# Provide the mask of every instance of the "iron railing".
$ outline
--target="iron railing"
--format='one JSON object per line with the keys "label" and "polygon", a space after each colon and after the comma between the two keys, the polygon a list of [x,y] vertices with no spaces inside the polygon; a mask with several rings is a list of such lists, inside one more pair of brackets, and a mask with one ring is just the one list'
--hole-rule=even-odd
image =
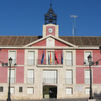
{"label": "iron railing", "polygon": [[57,60],[55,59],[51,60],[47,59],[41,60],[43,59],[38,59],[37,62],[38,65],[62,65],[63,64],[63,60],[59,59]]}

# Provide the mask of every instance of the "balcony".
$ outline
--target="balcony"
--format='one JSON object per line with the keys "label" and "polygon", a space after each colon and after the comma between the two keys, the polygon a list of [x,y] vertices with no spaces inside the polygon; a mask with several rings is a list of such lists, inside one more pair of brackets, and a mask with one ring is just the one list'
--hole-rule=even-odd
{"label": "balcony", "polygon": [[37,66],[45,66],[43,67],[48,66],[52,66],[63,67],[63,61],[60,59],[57,60],[59,61],[55,60],[56,59],[49,61],[51,60],[45,59],[43,61],[40,59],[38,59],[37,62]]}

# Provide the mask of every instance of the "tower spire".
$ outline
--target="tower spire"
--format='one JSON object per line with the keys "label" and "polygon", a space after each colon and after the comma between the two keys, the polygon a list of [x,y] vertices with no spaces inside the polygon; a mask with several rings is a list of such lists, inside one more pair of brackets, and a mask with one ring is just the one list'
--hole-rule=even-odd
{"label": "tower spire", "polygon": [[52,3],[50,3],[50,8],[52,8]]}
{"label": "tower spire", "polygon": [[51,24],[49,23],[53,24],[56,24],[57,22],[57,16],[54,12],[52,8],[52,5],[51,0],[50,1],[50,7],[48,11],[45,15],[45,24]]}
{"label": "tower spire", "polygon": [[50,0],[50,8],[52,8],[52,1]]}
{"label": "tower spire", "polygon": [[52,0],[50,0],[50,9],[52,6]]}

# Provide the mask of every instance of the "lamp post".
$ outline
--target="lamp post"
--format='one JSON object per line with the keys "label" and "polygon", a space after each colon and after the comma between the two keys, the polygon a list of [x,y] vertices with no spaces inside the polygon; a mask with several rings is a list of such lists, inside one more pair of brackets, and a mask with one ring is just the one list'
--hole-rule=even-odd
{"label": "lamp post", "polygon": [[92,90],[92,71],[91,67],[93,64],[92,60],[92,56],[90,54],[88,57],[89,66],[90,76],[90,94],[89,99],[93,99]]}
{"label": "lamp post", "polygon": [[11,97],[10,94],[11,96],[10,91],[10,84],[11,74],[11,70],[12,58],[10,56],[9,61],[9,78],[8,91],[8,96],[7,101],[11,101]]}

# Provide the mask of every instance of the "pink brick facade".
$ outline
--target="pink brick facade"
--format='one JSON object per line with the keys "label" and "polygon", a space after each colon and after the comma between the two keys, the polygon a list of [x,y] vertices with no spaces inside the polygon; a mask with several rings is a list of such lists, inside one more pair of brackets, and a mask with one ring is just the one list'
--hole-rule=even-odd
{"label": "pink brick facade", "polygon": [[16,67],[16,83],[24,83],[24,67]]}
{"label": "pink brick facade", "polygon": [[99,68],[95,67],[94,69],[93,67],[93,83],[96,84],[101,84],[101,67]]}
{"label": "pink brick facade", "polygon": [[[94,62],[98,60],[99,64],[97,66],[95,65],[91,66],[92,71],[93,93],[94,94],[100,94],[101,96],[101,61],[98,59],[101,59],[101,55],[99,49],[99,45],[101,45],[101,37],[96,37],[68,36],[59,36],[59,32],[57,23],[56,18],[57,20],[57,16],[54,12],[52,8],[51,4],[49,10],[45,15],[45,23],[43,26],[43,36],[0,36],[0,100],[7,100],[8,86],[8,82],[9,64],[7,64],[9,62],[9,58],[12,57],[13,61],[12,60],[11,71],[11,93],[12,91],[11,98],[13,100],[33,100],[47,98],[55,98],[59,99],[72,98],[88,98],[89,94],[89,87],[90,89],[89,82],[89,67],[88,63],[87,56],[88,53],[92,56]],[[88,52],[87,54],[85,56],[85,52]],[[50,92],[52,92],[52,95],[50,95]],[[6,63],[6,65],[2,64]]]}
{"label": "pink brick facade", "polygon": [[55,40],[55,46],[68,46],[66,44],[59,42],[61,41]]}
{"label": "pink brick facade", "polygon": [[[79,84],[84,84],[84,73],[85,69],[90,69],[87,67],[83,67],[84,66],[84,51],[86,50],[76,50],[76,58],[75,56],[76,60],[76,83]],[[92,67],[93,75],[93,83],[96,84],[101,84],[101,78],[99,78],[101,75],[101,68],[99,67]],[[16,67],[13,68],[16,68],[16,83],[24,83],[24,66],[20,67],[22,66],[18,67],[20,66]],[[16,50],[17,53],[17,59],[16,61],[17,65],[24,65],[25,55],[25,53],[23,49]],[[1,83],[5,83],[7,82],[8,68],[6,67],[0,67],[0,81]],[[2,49],[1,51],[0,49],[1,64],[3,63],[1,62],[7,63],[8,61],[8,51],[10,50],[14,50],[16,49]],[[46,64],[46,50],[40,49],[42,50],[38,50],[38,64],[41,64],[41,61],[43,53],[44,51],[44,64]],[[100,51],[98,50],[89,50],[92,51],[93,57],[93,61],[95,61],[99,60],[101,56],[100,55]],[[55,54],[56,53],[59,60],[59,64],[61,64],[61,56],[63,56],[63,51],[61,50],[54,50]],[[58,46],[64,46],[66,45],[60,42],[56,41],[54,42],[56,42],[55,45]],[[42,46],[40,45],[45,45],[46,41],[45,40],[43,41],[38,43],[37,45]],[[101,61],[99,61],[99,65],[101,65]],[[79,65],[82,66],[82,67],[78,67]]]}
{"label": "pink brick facade", "polygon": [[1,50],[0,51],[0,60],[1,64],[2,62],[7,63],[8,61],[8,50],[7,49],[3,49]]}
{"label": "pink brick facade", "polygon": [[41,40],[43,41],[40,41],[30,46],[46,46],[46,40]]}
{"label": "pink brick facade", "polygon": [[49,31],[47,30],[50,28],[54,29],[52,30],[54,31],[50,34],[54,36],[55,36],[55,27],[53,26],[47,26],[46,29],[46,35],[50,35]]}
{"label": "pink brick facade", "polygon": [[7,78],[8,80],[7,76],[8,74],[7,67],[0,67],[0,83],[7,83]]}
{"label": "pink brick facade", "polygon": [[84,65],[84,50],[76,50],[76,65]]}
{"label": "pink brick facade", "polygon": [[77,67],[76,70],[76,83],[79,84],[84,84],[84,68]]}
{"label": "pink brick facade", "polygon": [[[101,59],[101,57],[100,50],[93,50],[93,61],[97,61],[97,60]],[[99,65],[101,65],[101,61],[99,61]]]}
{"label": "pink brick facade", "polygon": [[18,50],[17,51],[17,64],[20,65],[24,65],[24,54],[25,56],[24,50],[20,49]]}
{"label": "pink brick facade", "polygon": [[[24,50],[20,49],[15,50],[17,49],[1,49],[0,52],[0,64],[2,65],[2,63],[8,63],[8,55],[9,51],[13,51],[12,50],[16,51],[16,65],[11,67],[13,68],[11,69],[16,69],[16,76],[15,80],[16,78],[16,83],[24,83],[24,54],[25,56]],[[9,66],[4,66],[0,66],[0,83],[7,83],[8,81],[7,82],[8,78],[8,74]],[[19,67],[19,65],[22,65],[22,67]]]}

